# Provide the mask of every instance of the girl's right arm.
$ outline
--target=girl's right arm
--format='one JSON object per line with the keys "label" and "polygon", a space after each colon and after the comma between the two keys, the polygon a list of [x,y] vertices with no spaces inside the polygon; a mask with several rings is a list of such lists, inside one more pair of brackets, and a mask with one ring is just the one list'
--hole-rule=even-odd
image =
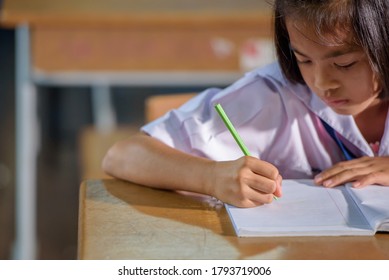
{"label": "girl's right arm", "polygon": [[151,187],[174,190],[181,190],[195,192],[213,196],[224,202],[240,207],[251,207],[271,202],[274,195],[281,196],[281,176],[273,165],[255,158],[246,156],[232,161],[219,162],[191,155],[170,147],[158,140],[145,134],[140,133],[128,139],[117,143],[110,148],[103,160],[102,169],[110,175],[118,178]]}

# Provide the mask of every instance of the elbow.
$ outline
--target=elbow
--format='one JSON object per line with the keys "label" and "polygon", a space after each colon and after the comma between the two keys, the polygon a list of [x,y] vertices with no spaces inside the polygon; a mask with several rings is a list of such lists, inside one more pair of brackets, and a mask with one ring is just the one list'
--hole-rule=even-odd
{"label": "elbow", "polygon": [[128,140],[124,140],[115,143],[114,145],[110,147],[103,158],[101,163],[101,167],[102,171],[111,176],[123,179],[128,179],[128,167],[132,165],[131,158],[133,157],[133,153],[134,149],[133,148],[134,144]]}
{"label": "elbow", "polygon": [[116,143],[108,150],[102,160],[101,165],[102,170],[107,174],[111,176],[126,180],[132,179],[137,172],[133,170],[139,170],[139,160],[142,148],[142,144],[144,141],[144,137],[140,138],[135,136],[130,139],[123,140]]}
{"label": "elbow", "polygon": [[103,171],[104,172],[109,175],[113,175],[114,164],[115,158],[113,149],[115,148],[113,147],[111,147],[107,152],[103,158],[103,159],[101,163],[101,168]]}

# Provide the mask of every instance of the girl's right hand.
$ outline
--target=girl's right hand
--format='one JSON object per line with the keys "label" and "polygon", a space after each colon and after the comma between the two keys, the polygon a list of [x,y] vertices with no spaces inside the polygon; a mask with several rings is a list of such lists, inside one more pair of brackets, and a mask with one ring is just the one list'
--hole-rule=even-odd
{"label": "girl's right hand", "polygon": [[281,187],[282,178],[276,167],[269,163],[250,156],[245,156],[235,160],[231,161],[215,162],[213,173],[214,179],[210,193],[221,201],[239,207],[253,207],[272,202],[274,196],[278,197],[282,196]]}

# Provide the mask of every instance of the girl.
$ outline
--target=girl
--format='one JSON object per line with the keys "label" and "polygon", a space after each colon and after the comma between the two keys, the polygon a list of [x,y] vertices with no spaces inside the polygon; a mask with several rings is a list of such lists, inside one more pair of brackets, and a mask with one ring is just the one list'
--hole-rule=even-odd
{"label": "girl", "polygon": [[[227,203],[240,207],[251,207],[271,202],[274,196],[282,196],[282,178],[314,178],[318,185],[333,187],[351,181],[354,187],[362,187],[371,184],[389,185],[389,134],[388,107],[389,85],[389,0],[276,0],[274,5],[275,39],[278,62],[265,68],[254,70],[226,89],[208,89],[178,109],[143,127],[142,133],[129,139],[115,144],[108,152],[103,161],[103,169],[112,176],[153,187],[184,190],[211,195]],[[244,156],[214,109],[216,103],[222,105],[250,150],[252,157]]]}

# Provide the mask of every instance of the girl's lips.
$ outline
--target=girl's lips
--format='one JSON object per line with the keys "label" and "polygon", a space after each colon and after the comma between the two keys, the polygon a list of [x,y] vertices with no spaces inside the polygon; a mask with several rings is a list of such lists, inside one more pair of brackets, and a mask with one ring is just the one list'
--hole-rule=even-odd
{"label": "girl's lips", "polygon": [[333,107],[339,107],[344,105],[348,103],[349,101],[346,99],[324,99],[324,101],[328,106]]}

